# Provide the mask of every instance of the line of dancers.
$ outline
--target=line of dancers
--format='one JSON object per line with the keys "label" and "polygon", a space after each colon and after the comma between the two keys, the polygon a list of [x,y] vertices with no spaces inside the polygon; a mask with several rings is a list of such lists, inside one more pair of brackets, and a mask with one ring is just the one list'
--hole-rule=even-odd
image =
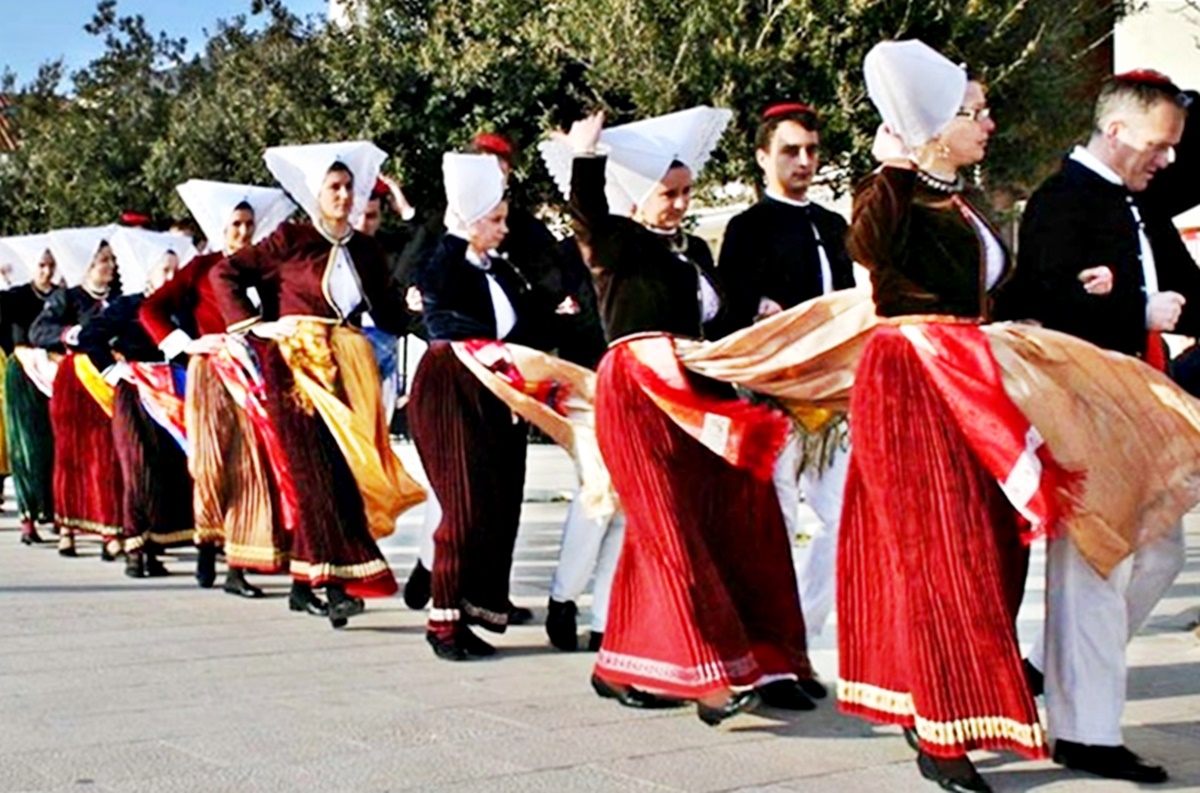
{"label": "line of dancers", "polygon": [[[499,633],[534,616],[509,598],[531,425],[568,449],[580,476],[547,606],[546,631],[555,648],[579,649],[577,600],[594,581],[587,648],[597,653],[591,684],[598,695],[635,709],[690,706],[711,726],[761,705],[804,712],[828,695],[806,652],[838,606],[838,708],[904,730],[922,776],[948,790],[989,791],[967,754],[978,749],[1010,751],[1108,777],[1162,783],[1168,773],[1124,747],[1125,647],[1183,566],[1182,515],[1200,499],[1200,406],[1171,382],[1163,332],[1200,335],[1200,274],[1170,220],[1200,200],[1188,94],[1154,71],[1115,75],[1100,90],[1090,135],[1028,202],[1015,261],[970,173],[996,128],[983,83],[918,40],[880,43],[864,62],[867,92],[882,118],[874,150],[880,166],[857,184],[851,223],[808,198],[820,165],[820,111],[797,101],[766,108],[753,143],[763,178],[763,198],[730,221],[718,257],[686,228],[695,180],[722,138],[732,112],[703,106],[609,128],[600,112],[546,136],[538,152],[565,199],[572,235],[560,242],[542,220],[506,197],[516,151],[501,135],[479,135],[471,151],[444,154],[445,209],[421,215],[380,171],[386,154],[367,141],[271,147],[263,156],[278,188],[189,180],[177,189],[209,244],[198,256],[188,236],[112,226],[0,240],[30,281],[2,294],[6,449],[27,545],[53,526],[64,557],[88,534],[134,578],[165,575],[164,549],[195,544],[199,586],[214,587],[223,554],[226,593],[258,599],[253,574],[289,574],[289,608],[343,627],[373,598],[396,595],[398,583],[378,545],[405,511],[428,498],[420,555],[403,591],[408,606],[428,610],[426,639],[437,657],[461,662],[497,653],[475,629]],[[431,491],[410,477],[389,445],[388,424],[397,393],[396,339],[417,331],[427,339],[404,409]],[[1032,542],[1049,538],[1045,637],[1022,659],[1015,628]],[[799,572],[791,557],[801,490],[822,521]],[[870,273],[871,293],[856,289],[854,263]],[[386,207],[397,213],[397,231],[379,230]],[[1045,692],[1048,731],[1034,703]]]}

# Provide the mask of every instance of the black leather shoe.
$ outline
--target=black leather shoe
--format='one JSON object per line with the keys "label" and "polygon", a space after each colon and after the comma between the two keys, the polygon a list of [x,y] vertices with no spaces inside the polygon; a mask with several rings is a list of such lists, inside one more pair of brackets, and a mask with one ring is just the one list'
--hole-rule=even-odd
{"label": "black leather shoe", "polygon": [[456,642],[468,657],[487,657],[496,654],[496,648],[478,636],[465,625],[461,625],[456,636]]}
{"label": "black leather shoe", "polygon": [[365,602],[359,598],[348,597],[341,587],[329,586],[326,590],[328,598],[328,616],[333,628],[338,629],[346,626],[350,617],[358,615],[365,611]]}
{"label": "black leather shoe", "polygon": [[548,603],[548,611],[545,626],[546,632],[552,645],[561,651],[572,652],[578,649],[577,617],[577,605],[572,601],[559,602],[551,598]]}
{"label": "black leather shoe", "polygon": [[227,571],[227,575],[222,588],[225,593],[251,599],[261,598],[265,595],[261,589],[251,584],[246,580],[244,571],[237,568],[231,568]]}
{"label": "black leather shoe", "polygon": [[1124,746],[1102,746],[1082,744],[1058,739],[1054,745],[1053,761],[1073,770],[1082,771],[1106,778],[1118,779],[1147,784],[1165,783],[1168,779],[1168,772],[1162,767],[1146,763],[1137,755]]}
{"label": "black leather shoe", "polygon": [[146,569],[145,558],[142,552],[137,551],[126,554],[125,575],[131,578],[146,578]]}
{"label": "black leather shoe", "polygon": [[588,652],[599,652],[602,646],[604,636],[603,632],[591,631],[589,635],[589,639],[587,648]]}
{"label": "black leather shoe", "polygon": [[404,588],[404,601],[409,608],[415,610],[422,610],[428,603],[431,596],[431,575],[418,558],[414,568],[409,576]]}
{"label": "black leather shoe", "polygon": [[774,708],[797,711],[808,711],[816,709],[816,705],[795,680],[779,680],[764,685],[756,689],[763,705]]}
{"label": "black leather shoe", "polygon": [[289,595],[289,610],[296,612],[305,612],[310,615],[314,616],[327,617],[329,612],[327,604],[323,601],[307,586],[298,586],[294,584]]}
{"label": "black leather shoe", "polygon": [[103,562],[115,562],[120,554],[120,542],[116,540],[111,540],[107,539],[102,542],[100,557]]}
{"label": "black leather shoe", "polygon": [[60,543],[57,550],[59,555],[64,557],[73,558],[77,557],[77,552],[73,543],[68,545]]}
{"label": "black leather shoe", "polygon": [[217,549],[215,545],[206,544],[198,546],[198,556],[195,577],[199,586],[208,589],[214,586],[216,578],[216,567]]}
{"label": "black leather shoe", "polygon": [[1024,675],[1029,689],[1033,697],[1039,697],[1044,695],[1044,673],[1036,668],[1028,659],[1023,659],[1022,663]]}
{"label": "black leather shoe", "polygon": [[453,638],[444,638],[432,631],[426,631],[426,641],[432,648],[437,657],[444,660],[457,661],[461,661],[466,660],[467,656],[465,650],[463,650]]}
{"label": "black leather shoe", "polygon": [[507,625],[524,625],[533,621],[534,617],[533,613],[530,609],[514,605],[510,602],[508,608]]}
{"label": "black leather shoe", "polygon": [[157,556],[147,554],[145,562],[145,577],[165,577],[170,575],[169,571]]}
{"label": "black leather shoe", "polygon": [[723,706],[713,707],[697,702],[697,714],[701,721],[710,726],[716,726],[725,720],[741,713],[751,711],[757,707],[761,701],[756,691],[752,690],[734,694]]}
{"label": "black leather shoe", "polygon": [[810,679],[798,681],[798,685],[809,698],[813,700],[818,700],[825,699],[828,695],[828,688],[815,677]]}
{"label": "black leather shoe", "polygon": [[42,544],[44,540],[37,531],[32,521],[22,521],[22,528],[20,540],[22,544],[27,545]]}
{"label": "black leather shoe", "polygon": [[688,703],[684,700],[662,697],[630,687],[618,687],[610,684],[593,674],[591,684],[594,690],[601,698],[617,700],[623,706],[639,709],[668,709],[682,707]]}
{"label": "black leather shoe", "polygon": [[917,763],[920,773],[925,778],[938,784],[942,789],[956,793],[992,793],[992,789],[975,768],[967,756],[951,759],[935,758],[923,752],[918,752]]}

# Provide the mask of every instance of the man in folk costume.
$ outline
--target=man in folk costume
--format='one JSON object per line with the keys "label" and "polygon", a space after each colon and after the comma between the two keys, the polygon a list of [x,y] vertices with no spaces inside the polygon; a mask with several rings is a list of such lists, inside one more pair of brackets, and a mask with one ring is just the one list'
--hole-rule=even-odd
{"label": "man in folk costume", "polygon": [[[1161,334],[1168,331],[1200,336],[1200,273],[1170,219],[1182,206],[1166,212],[1154,199],[1156,173],[1169,168],[1186,126],[1188,98],[1161,73],[1135,72],[1111,77],[1102,88],[1095,107],[1093,132],[1086,146],[1075,147],[1061,168],[1032,195],[1022,220],[1017,276],[1001,296],[1000,308],[1010,319],[1030,318],[1103,347],[1139,357],[1158,369],[1166,369],[1167,360]],[[1124,747],[1120,723],[1126,691],[1126,646],[1182,569],[1185,558],[1182,524],[1166,536],[1139,546],[1106,578],[1097,573],[1069,536],[1050,540],[1047,567],[1047,620],[1044,638],[1031,653],[1026,670],[1036,691],[1043,684],[1056,762],[1107,777],[1153,783],[1167,780],[1167,772]]]}
{"label": "man in folk costume", "polygon": [[[378,373],[370,345],[359,330],[362,314],[371,310],[379,327],[396,333],[404,317],[391,281],[384,253],[375,241],[354,231],[353,223],[367,201],[385,154],[368,141],[273,147],[264,153],[265,162],[282,186],[308,214],[312,224],[283,223],[264,241],[221,259],[209,276],[229,334],[245,332],[244,342],[257,358],[256,375],[261,375],[264,406],[284,453],[294,496],[294,521],[289,567],[293,580],[290,609],[328,617],[335,629],[364,610],[363,597],[388,597],[396,591],[396,581],[375,540],[393,533],[398,515],[425,498],[421,487],[407,475],[391,447],[384,422]],[[248,294],[253,287],[261,297],[261,309],[254,306]],[[314,587],[325,587],[328,605],[314,594]]]}
{"label": "man in folk costume", "polygon": [[111,418],[112,439],[120,467],[122,546],[126,559],[125,573],[132,578],[159,577],[169,573],[159,559],[160,550],[193,544],[191,487],[185,451],[177,437],[182,428],[174,425],[162,409],[171,400],[181,407],[182,389],[169,366],[138,321],[138,311],[145,298],[173,278],[181,256],[189,260],[194,253],[190,237],[123,226],[115,231],[109,240],[117,257],[123,262],[124,282],[130,293],[113,298],[100,313],[81,325],[77,352],[86,356],[104,380],[90,384],[89,393],[98,394]]}
{"label": "man in folk costume", "polygon": [[[725,233],[718,267],[730,301],[724,329],[731,332],[831,291],[855,287],[853,264],[845,248],[846,222],[841,216],[812,202],[807,195],[820,163],[820,120],[815,110],[802,103],[778,103],[764,110],[756,135],[756,160],[765,175],[765,194],[759,202],[730,220]],[[819,635],[834,604],[837,538],[849,455],[845,417],[815,410],[797,429],[777,461],[774,480],[790,537],[797,534],[800,489],[822,524],[811,539],[807,559],[798,577],[808,637]]]}
{"label": "man in folk costume", "polygon": [[[176,188],[208,240],[211,252],[194,258],[172,280],[141,303],[139,320],[167,359],[188,365],[185,413],[193,488],[192,499],[198,557],[196,577],[201,587],[212,587],[216,578],[216,555],[223,548],[228,568],[223,590],[230,594],[252,598],[262,597],[262,590],[246,581],[245,572],[279,573],[287,568],[287,539],[273,495],[280,487],[271,481],[268,440],[273,436],[256,426],[245,400],[252,398],[232,374],[238,370],[232,357],[220,355],[225,346],[225,326],[209,275],[220,260],[266,238],[294,211],[294,205],[280,189],[192,179]],[[222,373],[231,380],[227,388]]]}
{"label": "man in folk costume", "polygon": [[65,556],[76,556],[75,533],[97,534],[103,541],[101,559],[113,561],[120,546],[122,487],[109,418],[99,396],[107,386],[89,358],[77,352],[82,325],[100,313],[121,290],[115,257],[108,239],[115,231],[115,226],[55,230],[50,233],[50,246],[67,282],[79,284],[51,294],[29,332],[30,343],[61,357],[55,376],[50,411],[55,446],[53,484],[56,522],[60,530],[59,553]]}
{"label": "man in folk costume", "polygon": [[12,344],[11,354],[5,366],[4,381],[4,416],[7,445],[22,532],[21,541],[27,545],[43,542],[36,526],[53,527],[54,515],[52,486],[54,449],[49,414],[49,394],[52,384],[51,364],[45,353],[33,347],[29,339],[30,328],[55,289],[56,261],[50,249],[48,235],[40,234],[5,239],[1,242],[16,253],[18,261],[31,270],[31,279],[26,283],[12,288],[0,295],[0,319],[4,323],[3,338]]}

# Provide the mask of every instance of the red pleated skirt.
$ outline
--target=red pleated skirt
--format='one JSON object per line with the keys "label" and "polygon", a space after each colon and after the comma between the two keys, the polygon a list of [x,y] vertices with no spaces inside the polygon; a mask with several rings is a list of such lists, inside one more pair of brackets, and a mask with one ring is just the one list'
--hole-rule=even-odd
{"label": "red pleated skirt", "polygon": [[147,545],[152,549],[193,544],[192,482],[187,467],[187,459],[183,451],[167,431],[152,419],[141,403],[136,386],[125,381],[116,385],[112,431],[124,489],[123,502],[124,549],[131,552]]}
{"label": "red pleated skirt", "polygon": [[111,419],[84,387],[75,373],[74,354],[69,354],[61,360],[55,377],[53,397],[50,401],[50,416],[54,439],[53,493],[56,521],[62,531],[97,534],[108,539],[118,539],[122,534],[123,481],[113,439]]}
{"label": "red pleated skirt", "polygon": [[509,581],[523,498],[528,428],[524,421],[514,421],[512,411],[497,398],[460,361],[448,342],[433,342],[423,357],[413,380],[408,412],[412,434],[429,481],[442,507],[442,519],[434,534],[431,624],[465,621],[499,633],[506,629],[509,606]]}
{"label": "red pleated skirt", "polygon": [[630,351],[619,345],[607,352],[599,368],[596,395],[597,439],[627,517],[625,537],[613,584],[608,622],[594,674],[607,681],[693,700],[729,688],[750,687],[784,677],[812,678],[812,669],[806,652],[805,631],[791,560],[790,542],[772,484],[728,463],[677,426],[640,387],[628,369],[635,361]]}
{"label": "red pleated skirt", "polygon": [[894,326],[880,326],[869,341],[858,367],[851,405],[851,456],[838,551],[839,706],[842,710],[881,723],[916,727],[922,748],[931,755],[953,758],[973,749],[1010,750],[1032,758],[1046,756],[1045,735],[1024,677],[1015,628],[1028,562],[1028,550],[1019,540],[1018,517],[995,481],[976,460],[954,418],[930,382],[911,342]]}

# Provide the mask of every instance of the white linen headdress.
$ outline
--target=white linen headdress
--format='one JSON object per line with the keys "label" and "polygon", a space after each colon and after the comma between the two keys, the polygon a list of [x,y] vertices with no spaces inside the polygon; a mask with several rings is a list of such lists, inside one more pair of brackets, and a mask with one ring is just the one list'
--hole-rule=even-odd
{"label": "white linen headdress", "polygon": [[[606,175],[606,195],[611,213],[628,214],[643,202],[675,161],[683,162],[696,177],[710,158],[732,117],[729,109],[698,106],[689,109],[606,129],[600,134],[599,151],[607,154]],[[556,140],[545,140],[538,147],[549,172],[563,194],[569,196],[573,153],[566,143]]]}
{"label": "white linen headdress", "polygon": [[195,256],[195,249],[190,237],[181,234],[155,231],[131,227],[117,227],[108,239],[120,269],[122,287],[125,294],[136,294],[144,291],[149,273],[155,268],[170,251],[175,253],[181,266]]}
{"label": "white linen headdress", "polygon": [[915,40],[885,41],[874,46],[864,59],[864,72],[869,96],[889,130],[902,141],[907,148],[914,151],[933,138],[955,118],[963,103],[969,77],[964,68],[955,64],[922,42]]}
{"label": "white linen headdress", "polygon": [[448,208],[447,217],[447,229],[453,231],[463,231],[473,223],[487,215],[504,200],[505,178],[497,156],[489,154],[446,152],[443,157],[442,169]]}
{"label": "white linen headdress", "polygon": [[177,191],[208,240],[210,251],[224,251],[225,231],[235,208],[243,202],[249,204],[254,211],[255,229],[251,242],[256,243],[270,235],[295,210],[295,205],[282,189],[205,180],[192,179],[176,187]]}
{"label": "white linen headdress", "polygon": [[11,265],[10,282],[13,287],[32,281],[42,255],[49,247],[49,234],[41,233],[0,238],[0,265]]}
{"label": "white linen headdress", "polygon": [[103,226],[60,229],[49,232],[49,246],[56,260],[57,269],[68,286],[76,286],[82,283],[83,278],[94,256],[103,241],[110,240],[118,227],[112,224]]}
{"label": "white linen headdress", "polygon": [[269,147],[264,154],[265,163],[278,182],[316,223],[320,217],[318,194],[330,167],[339,162],[345,165],[353,175],[354,202],[351,210],[350,221],[352,225],[364,212],[382,165],[388,156],[370,141],[343,142]]}

